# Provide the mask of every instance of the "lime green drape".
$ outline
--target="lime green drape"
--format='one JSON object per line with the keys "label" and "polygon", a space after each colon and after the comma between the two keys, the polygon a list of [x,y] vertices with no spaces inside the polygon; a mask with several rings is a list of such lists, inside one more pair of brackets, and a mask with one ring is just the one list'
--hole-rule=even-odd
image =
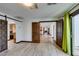
{"label": "lime green drape", "polygon": [[70,31],[71,27],[70,26],[70,20],[69,13],[65,13],[64,18],[64,26],[63,35],[62,48],[64,51],[65,52],[69,54],[70,56],[71,54],[71,44]]}

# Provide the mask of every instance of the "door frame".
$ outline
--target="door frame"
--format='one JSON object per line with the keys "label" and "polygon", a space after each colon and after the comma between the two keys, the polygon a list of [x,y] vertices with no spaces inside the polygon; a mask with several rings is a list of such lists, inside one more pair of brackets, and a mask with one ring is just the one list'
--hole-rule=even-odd
{"label": "door frame", "polygon": [[[56,22],[62,21],[62,41],[63,39],[63,29],[64,31],[63,26],[63,19],[61,19]],[[57,28],[58,30],[57,24],[56,26],[56,41],[57,39],[57,35],[58,37],[57,33],[58,34]],[[58,46],[57,42],[56,43]],[[62,48],[61,46],[60,48]],[[62,45],[62,44],[61,43],[61,45]]]}
{"label": "door frame", "polygon": [[[56,23],[61,20],[54,20],[52,21],[40,21],[37,23],[41,23],[50,22],[56,22]],[[56,31],[56,38],[57,38],[57,30]],[[63,37],[63,32],[62,33],[62,39]],[[57,28],[57,26],[55,27]],[[63,28],[61,29],[63,30]],[[63,20],[63,19],[62,18],[62,20]],[[56,40],[57,40],[57,39],[56,39]]]}
{"label": "door frame", "polygon": [[[56,22],[56,24],[58,20],[54,20],[52,21],[39,21],[39,23],[45,23]],[[57,34],[57,30],[56,29],[56,34]],[[57,39],[57,35],[56,36]]]}
{"label": "door frame", "polygon": [[[13,25],[15,26],[15,35],[13,35],[13,39],[12,39],[14,44],[15,42],[16,44],[16,23],[11,23],[10,25],[9,23],[9,29],[10,29],[12,24]],[[9,33],[9,37],[10,39],[10,35]],[[13,27],[12,26],[12,28],[13,28]],[[10,32],[10,31],[9,30],[9,32]]]}
{"label": "door frame", "polygon": [[[52,21],[40,21],[36,23],[40,23],[39,24],[41,23],[50,22],[57,22],[59,20],[54,20]],[[32,41],[33,43],[33,38]],[[33,23],[33,22],[32,21],[32,23]],[[56,34],[57,34],[57,33],[56,32]]]}

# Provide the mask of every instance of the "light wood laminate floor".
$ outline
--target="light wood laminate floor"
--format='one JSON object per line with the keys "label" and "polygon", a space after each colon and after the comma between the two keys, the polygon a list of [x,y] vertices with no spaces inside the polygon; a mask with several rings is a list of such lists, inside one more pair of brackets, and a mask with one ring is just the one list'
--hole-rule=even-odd
{"label": "light wood laminate floor", "polygon": [[[40,43],[26,43],[26,42],[22,42],[17,44],[15,44],[11,41],[8,42],[8,50],[5,50],[5,51],[0,53],[1,56],[69,56],[61,50],[60,48],[58,48],[56,45],[55,42],[52,42],[53,40],[52,41],[46,42],[47,40],[45,42],[42,40],[43,42]],[[45,38],[46,39],[46,38]],[[46,42],[46,43],[45,42]]]}

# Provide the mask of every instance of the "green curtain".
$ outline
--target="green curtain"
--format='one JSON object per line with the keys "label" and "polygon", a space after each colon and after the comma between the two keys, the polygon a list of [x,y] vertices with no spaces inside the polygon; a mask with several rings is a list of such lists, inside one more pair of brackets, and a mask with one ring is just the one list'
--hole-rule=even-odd
{"label": "green curtain", "polygon": [[71,42],[70,33],[71,35],[70,31],[71,29],[70,24],[70,20],[69,13],[65,13],[64,18],[64,25],[63,36],[62,47],[63,51],[69,54],[70,56],[71,54]]}

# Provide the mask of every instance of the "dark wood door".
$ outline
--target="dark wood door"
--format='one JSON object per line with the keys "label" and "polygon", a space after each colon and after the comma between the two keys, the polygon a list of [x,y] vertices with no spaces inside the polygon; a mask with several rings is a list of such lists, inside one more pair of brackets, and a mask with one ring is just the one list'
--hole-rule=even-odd
{"label": "dark wood door", "polygon": [[7,49],[7,21],[5,20],[0,20],[0,52],[1,52]]}
{"label": "dark wood door", "polygon": [[62,43],[63,35],[63,20],[60,20],[56,22],[56,42],[59,47],[62,47]]}
{"label": "dark wood door", "polygon": [[40,43],[40,23],[38,22],[33,22],[32,25],[32,42],[35,43]]}

